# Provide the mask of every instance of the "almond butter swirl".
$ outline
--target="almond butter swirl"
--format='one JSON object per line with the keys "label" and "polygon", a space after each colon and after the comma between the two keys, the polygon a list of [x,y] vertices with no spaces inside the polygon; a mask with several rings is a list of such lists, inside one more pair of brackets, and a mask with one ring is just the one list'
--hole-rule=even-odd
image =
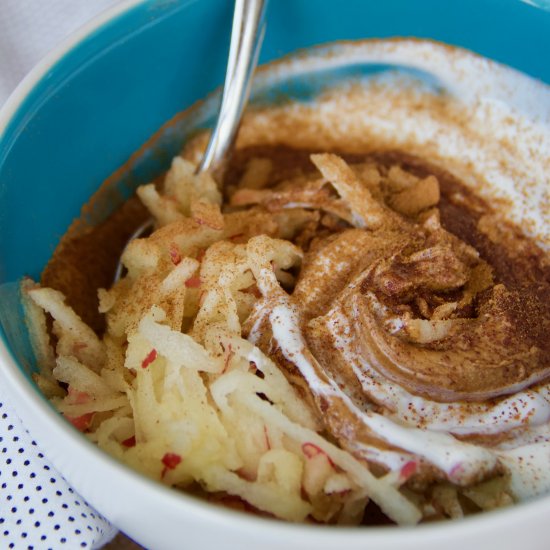
{"label": "almond butter swirl", "polygon": [[[328,335],[323,329],[337,311],[353,319],[360,353],[378,372],[412,392],[439,401],[479,401],[519,391],[547,377],[550,372],[550,364],[534,334],[529,333],[530,318],[539,311],[531,302],[537,298],[494,282],[491,268],[474,249],[441,227],[438,210],[426,211],[416,223],[398,217],[388,209],[379,208],[376,219],[367,223],[367,231],[343,233],[320,250],[312,261],[313,265],[301,279],[294,294],[310,308],[311,287],[343,284],[341,293],[331,296],[334,300],[330,311],[310,322],[307,329],[308,339],[321,356],[330,351],[324,344]],[[438,196],[437,181],[434,177],[424,180],[434,191],[425,190],[425,183],[418,182],[415,189],[408,189],[409,200],[400,209],[410,215]],[[322,262],[347,262],[348,280],[337,274],[338,282],[320,281],[318,267]],[[325,163],[329,161],[351,185],[360,185],[352,171],[334,157],[315,157]],[[339,175],[323,167],[323,172],[330,182]],[[402,191],[389,201],[397,207]],[[343,259],[336,251],[343,248]],[[346,249],[355,250],[353,256]]]}
{"label": "almond butter swirl", "polygon": [[[269,190],[238,189],[232,196],[232,205],[260,205],[275,213],[300,208],[318,208],[338,226],[310,235],[296,285],[290,297],[279,290],[266,269],[264,286],[259,285],[264,297],[250,321],[250,338],[285,365],[291,379],[316,402],[332,435],[347,449],[388,471],[407,468],[413,485],[445,480],[463,486],[507,474],[506,451],[520,436],[540,440],[550,418],[546,384],[550,371],[547,337],[549,325],[547,270],[541,279],[536,250],[518,237],[511,251],[492,242],[479,230],[492,216],[474,196],[463,191],[460,210],[448,197],[457,197],[456,182],[444,181],[448,195],[441,198],[440,179],[450,178],[441,172],[418,175],[419,160],[408,159],[417,172],[403,169],[403,164],[378,164],[372,160],[349,164],[335,154],[314,154],[310,159],[319,172],[284,182]],[[464,239],[444,228],[459,224],[471,226],[456,230]],[[481,252],[465,240],[479,244]],[[454,219],[442,220],[442,212]]]}

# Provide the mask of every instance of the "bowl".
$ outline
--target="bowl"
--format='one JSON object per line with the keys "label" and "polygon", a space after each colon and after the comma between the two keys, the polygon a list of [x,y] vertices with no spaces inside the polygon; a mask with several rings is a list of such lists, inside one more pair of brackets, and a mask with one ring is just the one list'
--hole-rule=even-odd
{"label": "bowl", "polygon": [[[550,495],[507,509],[461,520],[408,528],[331,528],[278,522],[219,508],[148,480],[103,453],[67,424],[41,395],[31,379],[33,361],[22,320],[16,281],[27,274],[36,279],[67,228],[102,182],[110,178],[111,190],[105,201],[84,214],[88,222],[97,223],[137,186],[162,172],[191,131],[210,123],[216,99],[210,99],[190,125],[166,122],[222,84],[228,42],[231,4],[222,0],[128,0],[99,16],[51,53],[23,81],[0,112],[0,291],[1,306],[0,379],[12,397],[21,418],[50,460],[86,500],[123,531],[148,548],[180,548],[183,541],[191,547],[243,548],[261,544],[264,549],[333,548],[422,549],[498,546],[502,549],[519,547],[546,548]],[[542,52],[550,50],[550,13],[543,2],[512,0],[454,0],[443,3],[436,0],[388,0],[384,2],[349,0],[343,4],[327,0],[279,0],[270,2],[267,16],[268,27],[260,62],[265,63],[295,51],[327,42],[368,38],[405,37],[428,38],[460,46],[507,65],[545,83],[550,83],[550,66]],[[259,83],[289,86],[285,79],[269,78],[269,70]],[[256,90],[257,100],[269,101],[269,94]],[[295,95],[305,90],[294,85]]]}

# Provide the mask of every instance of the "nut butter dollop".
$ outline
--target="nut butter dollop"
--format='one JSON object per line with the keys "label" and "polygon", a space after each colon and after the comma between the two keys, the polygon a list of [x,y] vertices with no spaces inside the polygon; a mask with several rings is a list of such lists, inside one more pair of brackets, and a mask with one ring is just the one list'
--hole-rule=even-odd
{"label": "nut butter dollop", "polygon": [[[438,186],[437,178],[430,177],[409,182],[405,190],[403,181],[395,182],[386,202],[399,209],[397,198],[406,191],[408,198],[397,220],[395,210],[380,207],[376,226],[363,233],[353,230],[342,233],[311,255],[313,267],[305,265],[294,295],[310,309],[311,296],[320,295],[319,287],[334,286],[327,278],[337,278],[341,291],[333,297],[329,312],[310,321],[306,332],[322,361],[326,340],[321,327],[327,327],[336,310],[353,320],[356,350],[371,366],[390,380],[416,394],[439,401],[481,401],[516,392],[546,379],[550,373],[550,361],[541,337],[548,327],[548,318],[537,294],[526,284],[510,288],[494,278],[492,267],[481,257],[478,251],[443,228],[436,208],[424,210],[439,198],[439,191],[427,198],[424,182],[432,178],[432,186]],[[328,273],[320,277],[317,265],[328,263]],[[347,274],[332,268],[343,261],[347,264]],[[546,329],[534,330],[533,318]]]}
{"label": "nut butter dollop", "polygon": [[[276,213],[299,208],[319,208],[341,221],[329,231],[317,231],[308,242],[297,283],[290,297],[265,295],[251,323],[250,336],[286,366],[289,376],[311,396],[323,414],[328,429],[348,450],[389,472],[414,466],[413,480],[447,480],[464,487],[504,472],[501,447],[512,446],[520,431],[544,429],[550,417],[545,385],[550,375],[550,363],[546,338],[550,316],[544,296],[548,296],[549,283],[536,269],[544,269],[536,252],[519,239],[511,251],[501,243],[494,243],[477,229],[477,221],[492,215],[490,209],[461,187],[460,209],[451,203],[460,184],[440,170],[426,168],[419,160],[397,155],[350,162],[334,154],[311,154],[310,173],[260,193],[242,189],[233,194],[233,205],[260,204]],[[469,220],[454,234],[444,226],[457,226],[456,215]],[[528,259],[524,265],[516,253],[519,248]]]}

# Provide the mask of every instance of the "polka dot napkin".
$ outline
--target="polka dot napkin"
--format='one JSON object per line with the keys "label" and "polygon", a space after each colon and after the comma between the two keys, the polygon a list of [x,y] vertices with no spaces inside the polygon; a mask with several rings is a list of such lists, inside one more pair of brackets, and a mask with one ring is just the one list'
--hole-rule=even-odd
{"label": "polka dot napkin", "polygon": [[4,396],[0,394],[0,548],[37,550],[46,549],[56,550],[65,548],[69,550],[82,548],[89,549],[100,548],[114,537],[116,529],[86,503],[67,483],[43,455],[7,402]]}
{"label": "polka dot napkin", "polygon": [[[67,483],[43,455],[12,409],[7,395],[3,395],[0,386],[0,549],[88,549],[100,548],[114,537],[117,530],[88,505]],[[42,57],[69,34],[101,11],[115,4],[117,0],[0,0],[0,107],[23,77]]]}

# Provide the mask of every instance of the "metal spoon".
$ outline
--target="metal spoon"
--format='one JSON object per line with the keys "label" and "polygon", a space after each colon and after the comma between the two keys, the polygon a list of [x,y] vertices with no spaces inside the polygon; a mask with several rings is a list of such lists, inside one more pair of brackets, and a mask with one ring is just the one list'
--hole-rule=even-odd
{"label": "metal spoon", "polygon": [[[243,112],[248,100],[253,73],[257,65],[259,54],[265,31],[264,17],[267,0],[235,0],[230,46],[223,92],[218,116],[204,155],[197,169],[197,173],[216,169],[221,165],[232,147],[239,127]],[[153,228],[153,220],[149,219],[137,228],[135,232],[131,235],[126,246],[133,240],[142,236]],[[114,283],[120,279],[124,268],[119,258],[114,278]]]}

